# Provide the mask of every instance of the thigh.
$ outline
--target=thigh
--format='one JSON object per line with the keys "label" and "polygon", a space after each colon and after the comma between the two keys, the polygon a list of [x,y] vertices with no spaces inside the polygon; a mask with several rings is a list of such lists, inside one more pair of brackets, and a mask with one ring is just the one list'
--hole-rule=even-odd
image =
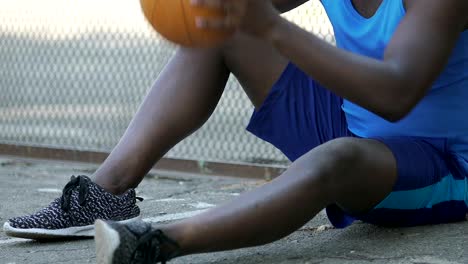
{"label": "thigh", "polygon": [[255,106],[255,111],[246,129],[258,137],[272,144],[283,152],[292,162],[312,149],[328,141],[339,137],[352,136],[347,127],[344,114],[341,109],[342,99],[334,94],[311,78],[281,55],[268,43],[239,33],[222,47],[222,51],[224,62],[229,71],[234,74]]}
{"label": "thigh", "polygon": [[222,47],[222,52],[225,64],[230,71],[235,76],[242,86],[244,90],[256,108],[260,107],[267,96],[271,88],[281,75],[288,63],[288,60],[278,53],[275,48],[267,42],[239,33]]}
{"label": "thigh", "polygon": [[314,148],[333,139],[353,136],[348,130],[345,116],[341,108],[342,103],[342,99],[331,92],[308,76],[294,65],[289,64],[278,80],[272,87],[267,97],[264,101],[261,107],[257,108],[253,114],[249,124],[247,130],[262,139],[270,143],[280,150],[292,161],[294,161]]}
{"label": "thigh", "polygon": [[468,209],[467,200],[468,189],[467,174],[457,163],[458,162],[447,148],[446,140],[442,139],[412,138],[375,138],[389,148],[396,160],[397,179],[392,191],[388,196],[371,210],[363,214],[344,213],[348,209],[342,209],[334,204],[327,209],[331,221],[337,226],[342,227],[347,225],[354,219],[358,219],[381,226],[410,226],[445,223],[465,220]]}

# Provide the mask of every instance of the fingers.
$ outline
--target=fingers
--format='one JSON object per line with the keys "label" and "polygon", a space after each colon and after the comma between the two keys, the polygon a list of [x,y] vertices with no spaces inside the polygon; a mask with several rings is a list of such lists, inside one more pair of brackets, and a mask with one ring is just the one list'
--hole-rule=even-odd
{"label": "fingers", "polygon": [[231,30],[236,28],[240,25],[244,11],[244,1],[236,0],[191,0],[191,4],[194,6],[217,9],[222,12],[223,16],[219,18],[201,17],[196,17],[196,23],[197,27],[205,29],[222,30]]}

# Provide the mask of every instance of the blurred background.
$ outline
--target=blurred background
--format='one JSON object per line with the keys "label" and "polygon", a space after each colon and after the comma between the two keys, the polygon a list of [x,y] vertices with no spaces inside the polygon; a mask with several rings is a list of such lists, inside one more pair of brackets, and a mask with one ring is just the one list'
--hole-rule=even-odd
{"label": "blurred background", "polygon": [[[0,144],[47,147],[61,149],[109,152],[119,140],[148,90],[177,48],[160,37],[150,27],[144,19],[138,0],[0,0]],[[231,78],[217,110],[203,128],[181,143],[168,153],[167,158],[253,164],[286,165],[288,160],[273,147],[249,134],[245,129],[252,113],[253,107],[235,79]],[[333,31],[318,0],[310,2],[284,15],[289,19],[334,44]]]}

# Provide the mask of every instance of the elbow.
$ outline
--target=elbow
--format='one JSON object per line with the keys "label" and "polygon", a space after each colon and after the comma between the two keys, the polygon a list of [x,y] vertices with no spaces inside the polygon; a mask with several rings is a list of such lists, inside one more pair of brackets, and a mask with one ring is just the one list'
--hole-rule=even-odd
{"label": "elbow", "polygon": [[383,87],[379,105],[384,107],[379,109],[381,114],[381,117],[391,123],[396,123],[408,116],[427,94],[436,78],[437,74],[429,74],[417,70],[408,63],[403,63],[404,60],[394,60],[387,58],[386,61],[388,75],[381,84]]}
{"label": "elbow", "polygon": [[381,117],[392,123],[396,123],[400,121],[410,114],[425,95],[427,90],[427,82],[417,81],[417,78],[413,78],[411,74],[403,74],[400,70],[396,70],[391,82],[387,82],[387,94],[381,97],[381,112]]}
{"label": "elbow", "polygon": [[[419,102],[421,99],[423,97],[415,94],[413,95],[407,92],[405,93],[393,94],[390,98],[383,103],[384,107],[383,109],[380,109],[380,116],[387,121],[392,123],[396,123],[400,121],[410,114]],[[404,89],[407,91],[409,89]]]}
{"label": "elbow", "polygon": [[405,109],[401,108],[402,109],[393,109],[389,111],[387,111],[383,114],[380,115],[381,117],[387,121],[392,123],[396,123],[398,122],[407,116],[410,112]]}

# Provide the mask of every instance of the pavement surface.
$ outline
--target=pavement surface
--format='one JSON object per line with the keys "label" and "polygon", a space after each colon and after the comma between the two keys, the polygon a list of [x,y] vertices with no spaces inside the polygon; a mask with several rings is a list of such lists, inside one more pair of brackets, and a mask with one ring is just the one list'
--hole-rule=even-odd
{"label": "pavement surface", "polygon": [[[331,228],[323,212],[304,227],[284,239],[265,246],[212,254],[203,254],[184,257],[170,263],[340,263],[431,263],[435,264],[448,263],[468,263],[468,222],[443,225],[395,229],[381,228],[359,222],[346,229],[340,230]],[[265,183],[263,182],[220,177],[166,175],[151,173],[138,188],[138,195],[146,199],[138,205],[142,208],[143,218],[153,223],[172,221],[195,214],[201,211],[235,198],[244,192]],[[96,165],[88,164],[53,162],[34,160],[25,160],[8,157],[0,157],[0,221],[4,222],[11,217],[31,213],[48,204],[51,200],[60,195],[61,190],[71,175],[90,174],[96,169]],[[15,263],[96,263],[94,240],[86,240],[43,242],[10,238],[0,231],[0,264]]]}

